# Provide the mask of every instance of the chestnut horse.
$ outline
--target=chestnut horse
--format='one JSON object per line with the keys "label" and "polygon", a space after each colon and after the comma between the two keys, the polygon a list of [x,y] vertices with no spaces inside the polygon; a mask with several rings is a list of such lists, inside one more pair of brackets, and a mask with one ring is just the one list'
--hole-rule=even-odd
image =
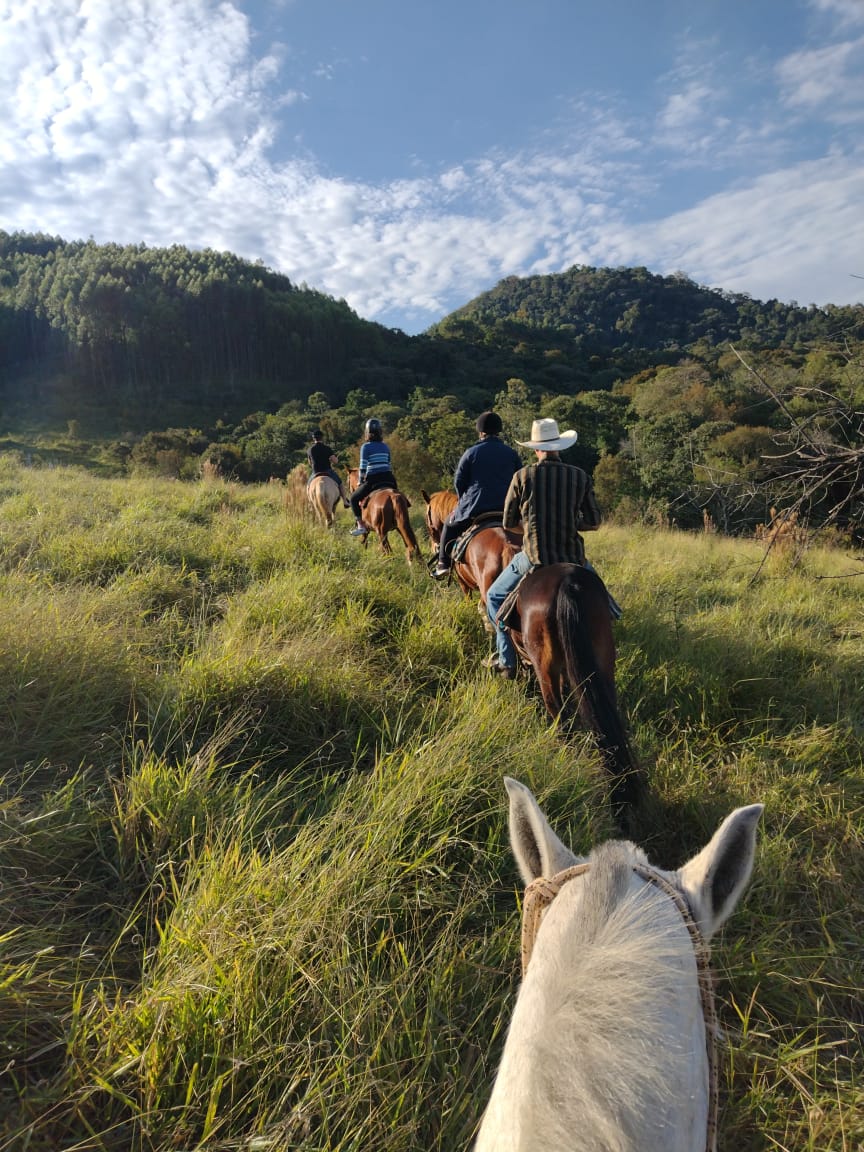
{"label": "chestnut horse", "polygon": [[[405,543],[407,560],[410,565],[419,548],[408,514],[409,502],[404,494],[389,488],[375,489],[363,503],[363,522],[377,534],[382,553],[393,554],[388,538],[389,531],[397,531]],[[348,469],[348,492],[352,492],[359,486],[359,469]],[[363,537],[364,548],[368,542],[369,532]]]}
{"label": "chestnut horse", "polygon": [[434,492],[431,496],[421,489],[421,495],[426,506],[425,520],[430,540],[436,550],[440,540],[442,528],[445,520],[455,508],[458,501],[458,495],[453,490],[445,490]]}
{"label": "chestnut horse", "polygon": [[[519,587],[516,608],[519,618],[510,632],[523,663],[532,665],[549,716],[569,721],[573,708],[596,739],[605,767],[612,779],[612,808],[621,819],[627,804],[636,804],[641,794],[641,779],[618,707],[615,680],[615,649],[608,594],[600,577],[590,569],[568,563],[539,567],[525,577]],[[522,547],[522,535],[496,526],[481,530],[471,540],[462,558],[452,565],[463,592],[479,591],[483,621],[492,630],[485,611],[486,593],[496,578]],[[441,491],[430,495],[420,490],[426,504],[426,524],[432,543],[439,542],[443,521],[456,504],[456,493]]]}
{"label": "chestnut horse", "polygon": [[635,760],[619,708],[615,680],[615,649],[608,593],[599,575],[580,565],[561,563],[541,566],[528,573],[518,587],[510,631],[516,649],[533,667],[549,716],[570,722],[574,710],[596,740],[604,766],[611,778],[612,809],[620,820],[627,806],[637,804],[642,794],[642,775]]}
{"label": "chestnut horse", "polygon": [[[473,591],[478,591],[481,602],[481,613],[485,619],[486,593],[493,582],[521,548],[522,540],[520,533],[503,529],[500,525],[491,525],[483,528],[473,536],[460,559],[453,564],[453,571],[463,592],[468,596]],[[431,541],[437,549],[444,521],[456,506],[457,496],[453,491],[439,491],[429,495],[421,489],[421,494],[426,505],[426,526]]]}

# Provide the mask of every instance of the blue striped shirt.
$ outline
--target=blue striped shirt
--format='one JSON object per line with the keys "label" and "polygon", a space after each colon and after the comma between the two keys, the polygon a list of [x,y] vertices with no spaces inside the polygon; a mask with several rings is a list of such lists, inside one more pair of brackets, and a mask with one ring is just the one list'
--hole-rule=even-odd
{"label": "blue striped shirt", "polygon": [[367,441],[362,444],[360,452],[359,470],[361,483],[368,476],[380,473],[391,471],[391,455],[389,447],[384,442],[376,441]]}

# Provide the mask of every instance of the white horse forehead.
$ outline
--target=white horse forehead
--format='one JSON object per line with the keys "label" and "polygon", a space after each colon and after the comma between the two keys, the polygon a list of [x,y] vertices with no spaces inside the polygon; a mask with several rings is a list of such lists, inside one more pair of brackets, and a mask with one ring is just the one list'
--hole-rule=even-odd
{"label": "white horse forehead", "polygon": [[637,902],[643,897],[655,900],[659,909],[668,906],[668,918],[673,921],[682,921],[681,914],[673,900],[656,885],[639,873],[638,868],[647,869],[658,876],[683,895],[678,872],[664,870],[651,865],[642,849],[628,841],[610,841],[595,849],[588,858],[590,869],[565,882],[547,913],[556,912],[555,919],[581,917],[586,931],[590,933],[624,901]]}

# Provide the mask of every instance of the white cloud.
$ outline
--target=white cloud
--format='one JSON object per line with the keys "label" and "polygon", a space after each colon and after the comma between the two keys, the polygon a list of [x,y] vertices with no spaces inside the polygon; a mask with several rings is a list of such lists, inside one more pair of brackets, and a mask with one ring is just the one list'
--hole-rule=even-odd
{"label": "white cloud", "polygon": [[689,128],[704,117],[706,105],[712,96],[712,90],[704,84],[697,82],[691,82],[681,91],[676,91],[669,96],[658,118],[659,128],[664,132],[676,133]]}
{"label": "white cloud", "polygon": [[[208,246],[263,260],[293,278],[345,299],[364,317],[411,316],[415,327],[424,326],[506,275],[558,271],[574,263],[645,263],[657,269],[685,268],[694,278],[761,294],[835,301],[847,270],[825,270],[822,253],[829,251],[864,275],[860,203],[864,200],[864,167],[854,155],[786,169],[651,225],[628,224],[628,214],[645,215],[662,179],[644,132],[601,93],[567,105],[565,118],[532,152],[492,153],[445,168],[440,174],[378,184],[326,177],[308,156],[277,164],[271,156],[281,117],[296,117],[307,97],[280,76],[286,55],[279,47],[256,60],[247,18],[226,0],[123,0],[4,0],[0,0],[0,105],[16,112],[0,119],[0,227],[109,241]],[[695,63],[664,81],[667,97],[661,122],[670,138],[691,138],[691,164],[724,139],[730,149],[765,147],[769,128],[719,115],[720,93]],[[790,85],[802,55],[784,62]]]}
{"label": "white cloud", "polygon": [[810,0],[811,6],[820,11],[828,13],[838,18],[843,24],[864,23],[864,0]]}
{"label": "white cloud", "polygon": [[862,283],[852,277],[864,273],[864,215],[859,208],[864,199],[864,167],[859,156],[810,161],[765,176],[742,188],[709,197],[695,207],[639,229],[631,229],[621,251],[624,261],[647,262],[667,273],[681,267],[699,282],[764,298],[797,299],[800,303],[850,303],[862,299]]}
{"label": "white cloud", "polygon": [[864,67],[864,37],[820,48],[792,53],[777,64],[776,71],[781,88],[781,96],[786,104],[794,108],[820,109],[830,118],[838,116],[846,118],[851,105],[864,115],[864,87],[860,81]]}

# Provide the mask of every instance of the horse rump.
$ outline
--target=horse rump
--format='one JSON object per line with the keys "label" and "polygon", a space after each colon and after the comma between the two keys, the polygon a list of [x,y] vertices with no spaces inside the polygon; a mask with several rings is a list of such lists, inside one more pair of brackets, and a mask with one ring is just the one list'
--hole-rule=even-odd
{"label": "horse rump", "polygon": [[594,735],[605,767],[611,778],[611,804],[617,820],[625,826],[628,810],[640,802],[644,794],[644,776],[635,759],[618,705],[614,679],[615,650],[607,590],[600,577],[589,569],[574,565],[561,579],[556,598],[555,615],[567,676],[581,719]]}

